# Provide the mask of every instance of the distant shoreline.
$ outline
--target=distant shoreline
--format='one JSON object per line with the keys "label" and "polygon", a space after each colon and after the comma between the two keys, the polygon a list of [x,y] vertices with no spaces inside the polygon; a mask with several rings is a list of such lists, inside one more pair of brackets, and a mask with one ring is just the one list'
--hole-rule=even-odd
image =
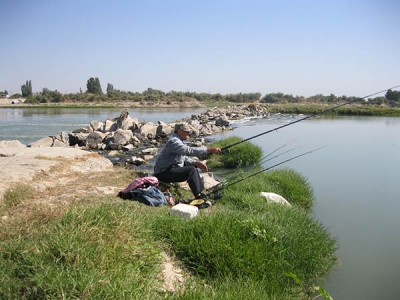
{"label": "distant shoreline", "polygon": [[[252,103],[220,102],[206,102],[202,103],[196,100],[183,102],[177,101],[166,103],[147,101],[136,102],[130,101],[100,102],[71,102],[53,103],[27,104],[21,101],[25,99],[8,99],[0,99],[0,108],[69,108],[74,109],[97,108],[132,108],[177,109],[223,107],[242,105],[248,105]],[[338,104],[310,103],[279,103],[271,104],[267,103],[253,102],[255,104],[265,106],[270,113],[296,114],[317,115],[325,110]],[[356,116],[373,116],[400,117],[400,108],[396,107],[395,108],[384,106],[363,105],[357,104],[351,104],[336,109],[329,114],[333,115]],[[11,104],[13,100],[18,100],[22,103]]]}

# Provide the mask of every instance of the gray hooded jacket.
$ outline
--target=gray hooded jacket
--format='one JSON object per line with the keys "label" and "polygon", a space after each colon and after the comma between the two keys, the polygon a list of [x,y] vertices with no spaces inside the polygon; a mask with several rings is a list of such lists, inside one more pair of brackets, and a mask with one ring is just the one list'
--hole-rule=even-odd
{"label": "gray hooded jacket", "polygon": [[165,147],[161,151],[155,165],[154,170],[155,173],[159,173],[170,169],[173,167],[181,167],[191,165],[195,165],[196,160],[187,156],[200,156],[206,154],[208,152],[206,147],[191,147],[187,145],[182,141],[177,133],[174,133],[172,137],[166,142]]}

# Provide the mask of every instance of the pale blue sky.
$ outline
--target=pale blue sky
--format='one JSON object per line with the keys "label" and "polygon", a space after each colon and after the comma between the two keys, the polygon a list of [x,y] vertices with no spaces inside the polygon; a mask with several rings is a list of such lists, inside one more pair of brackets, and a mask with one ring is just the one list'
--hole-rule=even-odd
{"label": "pale blue sky", "polygon": [[218,93],[259,92],[263,94],[277,92],[296,95],[311,96],[319,93],[362,97],[374,92],[400,84],[400,0],[394,0],[283,0],[279,1],[225,0],[203,1],[165,0],[129,0],[123,1],[113,0],[0,0],[0,90],[7,90],[11,93],[20,93],[20,87],[27,79],[32,80],[33,92],[39,91],[44,87],[64,93],[86,91],[86,82],[91,77],[99,77],[104,92],[109,82],[117,89],[141,92],[149,87],[167,92],[171,90]]}

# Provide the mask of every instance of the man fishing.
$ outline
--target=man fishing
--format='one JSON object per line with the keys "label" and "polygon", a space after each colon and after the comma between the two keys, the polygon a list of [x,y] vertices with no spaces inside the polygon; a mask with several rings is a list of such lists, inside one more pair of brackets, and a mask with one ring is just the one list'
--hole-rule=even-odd
{"label": "man fishing", "polygon": [[156,162],[154,169],[154,176],[158,178],[158,180],[165,182],[180,182],[187,181],[192,192],[195,198],[198,199],[202,198],[202,192],[204,188],[203,182],[200,177],[198,169],[199,168],[204,172],[208,172],[208,166],[202,161],[194,159],[188,156],[203,156],[209,153],[221,153],[221,149],[217,147],[212,147],[208,148],[204,147],[191,147],[185,144],[184,141],[189,139],[192,130],[188,124],[184,123],[176,124],[174,132],[171,138],[167,141],[165,146],[162,150]]}

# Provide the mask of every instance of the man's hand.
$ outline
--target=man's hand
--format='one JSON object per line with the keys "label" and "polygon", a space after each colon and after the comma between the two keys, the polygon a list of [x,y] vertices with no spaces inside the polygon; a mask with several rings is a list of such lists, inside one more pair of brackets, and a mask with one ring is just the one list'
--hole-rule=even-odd
{"label": "man's hand", "polygon": [[202,161],[197,161],[195,165],[195,166],[199,168],[204,172],[208,172],[208,168],[206,164]]}
{"label": "man's hand", "polygon": [[209,149],[208,147],[208,151],[209,153],[213,153],[217,154],[221,153],[221,148],[217,147],[210,147]]}

